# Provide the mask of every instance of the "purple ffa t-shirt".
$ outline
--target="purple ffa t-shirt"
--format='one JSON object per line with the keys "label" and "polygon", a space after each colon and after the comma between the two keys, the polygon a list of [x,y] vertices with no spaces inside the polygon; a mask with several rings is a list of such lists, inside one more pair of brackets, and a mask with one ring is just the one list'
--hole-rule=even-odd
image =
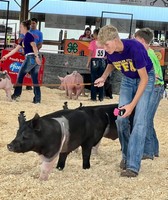
{"label": "purple ffa t-shirt", "polygon": [[33,53],[33,49],[30,43],[33,42],[34,42],[34,38],[32,34],[29,32],[27,32],[24,37],[19,44],[19,45],[23,47],[25,55],[29,53]]}
{"label": "purple ffa t-shirt", "polygon": [[136,40],[134,39],[122,39],[122,40],[124,47],[123,51],[121,52],[115,52],[112,54],[108,54],[107,52],[107,58],[108,64],[110,64],[114,65],[115,68],[120,71],[126,76],[132,78],[139,78],[139,73],[138,75],[137,69],[141,69],[141,68],[145,67],[148,73],[153,67],[153,65],[151,60],[148,55],[146,50],[142,44]]}

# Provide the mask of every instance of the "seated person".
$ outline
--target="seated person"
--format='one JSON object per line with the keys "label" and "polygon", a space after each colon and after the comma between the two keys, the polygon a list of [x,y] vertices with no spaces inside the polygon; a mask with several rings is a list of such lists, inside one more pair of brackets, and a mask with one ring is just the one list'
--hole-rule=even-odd
{"label": "seated person", "polygon": [[91,35],[91,31],[90,27],[87,27],[84,32],[84,34],[79,37],[79,40],[90,41],[93,39]]}

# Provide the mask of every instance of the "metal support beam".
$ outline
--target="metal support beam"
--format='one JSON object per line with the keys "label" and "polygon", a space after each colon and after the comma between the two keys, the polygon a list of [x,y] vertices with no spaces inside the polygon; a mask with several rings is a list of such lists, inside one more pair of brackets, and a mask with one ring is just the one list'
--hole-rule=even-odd
{"label": "metal support beam", "polygon": [[6,48],[7,38],[7,29],[8,25],[9,13],[9,1],[5,0],[0,0],[2,2],[8,3],[7,4],[7,11],[6,9],[7,13],[6,18],[6,24],[5,33],[4,46],[4,50]]}
{"label": "metal support beam", "polygon": [[39,0],[30,10],[29,8],[29,12],[35,7],[42,1],[44,0]]}
{"label": "metal support beam", "polygon": [[[24,20],[28,19],[29,13],[29,12],[41,2],[44,0],[39,0],[30,10],[29,7],[29,0],[21,0],[21,7],[20,5],[21,9],[20,22],[24,21]],[[16,0],[15,1],[17,4]]]}
{"label": "metal support beam", "polygon": [[15,0],[14,0],[16,4],[20,7],[22,6]]}
{"label": "metal support beam", "polygon": [[129,34],[129,38],[131,38],[132,30],[133,18],[133,14],[129,13],[124,13],[116,12],[102,11],[101,18],[100,27],[104,26],[103,25],[103,18],[104,14],[116,14],[121,15],[119,14],[124,15],[130,16],[130,25]]}
{"label": "metal support beam", "polygon": [[28,14],[29,0],[21,0],[21,8],[20,21],[21,22],[27,19],[28,19]]}

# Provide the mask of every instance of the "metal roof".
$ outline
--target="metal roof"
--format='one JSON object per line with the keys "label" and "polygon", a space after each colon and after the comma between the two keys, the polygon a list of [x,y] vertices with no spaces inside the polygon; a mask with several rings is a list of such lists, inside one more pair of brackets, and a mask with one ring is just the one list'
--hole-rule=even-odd
{"label": "metal roof", "polygon": [[[103,11],[114,12],[118,12],[129,13],[133,14],[133,18],[136,20],[143,20],[152,21],[167,22],[168,20],[168,7],[159,7],[143,6],[139,6],[115,4],[102,3],[82,2],[78,2],[59,0],[44,0],[40,3],[37,6],[31,10],[33,12],[51,14],[60,14],[71,15],[84,16],[88,16],[101,17],[102,10]],[[14,0],[10,0],[10,10],[13,11],[20,11],[20,7],[18,6]],[[4,2],[0,2],[0,10],[4,10],[6,9],[6,5]],[[30,3],[29,8],[33,7],[38,1],[39,0],[31,0]],[[20,0],[17,0],[18,3],[20,3]]]}

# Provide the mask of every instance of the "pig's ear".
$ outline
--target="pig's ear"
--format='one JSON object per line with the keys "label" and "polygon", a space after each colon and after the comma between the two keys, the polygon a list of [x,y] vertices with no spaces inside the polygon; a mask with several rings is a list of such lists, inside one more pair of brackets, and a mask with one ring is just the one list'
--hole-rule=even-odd
{"label": "pig's ear", "polygon": [[68,109],[68,102],[64,102],[63,109],[66,110]]}
{"label": "pig's ear", "polygon": [[39,131],[41,130],[41,127],[39,121],[40,123],[40,116],[36,113],[34,117],[31,121],[31,125],[34,130]]}
{"label": "pig's ear", "polygon": [[18,118],[19,124],[20,126],[24,124],[26,120],[26,116],[24,115],[25,111],[20,111],[20,115],[19,113]]}
{"label": "pig's ear", "polygon": [[61,82],[62,80],[63,82],[64,78],[59,76],[58,77]]}

